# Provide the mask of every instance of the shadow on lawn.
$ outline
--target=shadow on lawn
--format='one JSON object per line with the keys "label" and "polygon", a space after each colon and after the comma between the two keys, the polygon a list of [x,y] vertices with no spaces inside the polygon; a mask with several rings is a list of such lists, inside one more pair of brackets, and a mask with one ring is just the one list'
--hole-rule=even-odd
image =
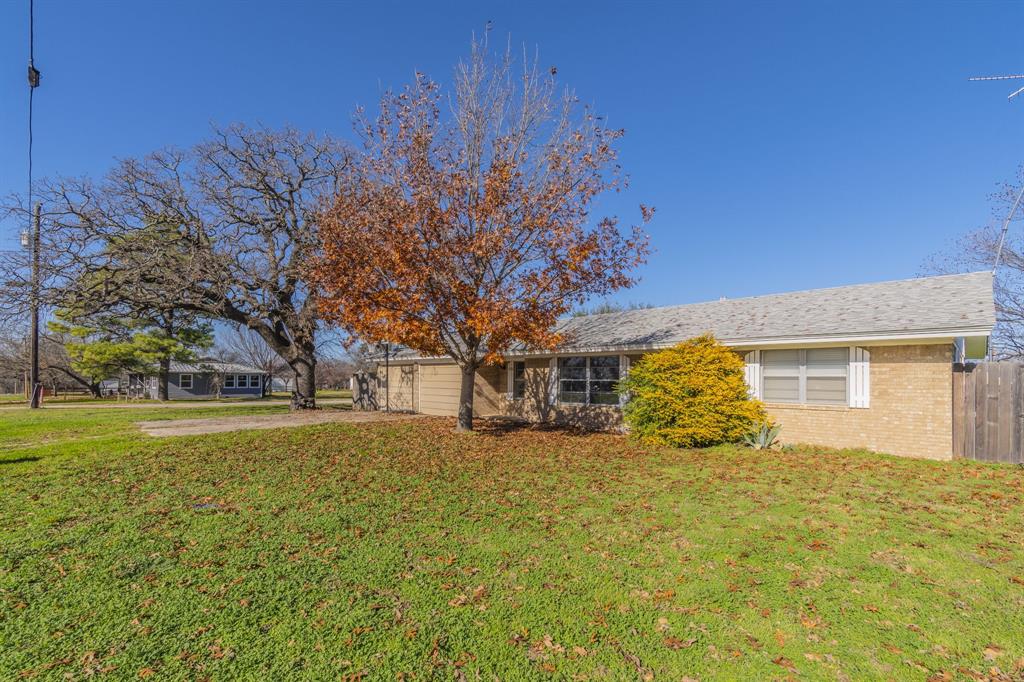
{"label": "shadow on lawn", "polygon": [[474,430],[482,434],[498,437],[522,433],[552,433],[575,437],[582,437],[602,433],[607,434],[613,432],[603,428],[595,428],[582,423],[562,422],[532,422],[518,417],[498,416],[476,417]]}
{"label": "shadow on lawn", "polygon": [[0,459],[0,465],[5,465],[22,463],[39,461],[42,458],[38,456],[24,456],[8,459]]}

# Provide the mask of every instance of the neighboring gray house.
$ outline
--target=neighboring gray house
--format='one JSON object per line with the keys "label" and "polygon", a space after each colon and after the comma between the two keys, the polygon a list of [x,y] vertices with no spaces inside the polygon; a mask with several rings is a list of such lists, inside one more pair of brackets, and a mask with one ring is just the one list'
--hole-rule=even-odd
{"label": "neighboring gray house", "polygon": [[[168,399],[189,399],[223,397],[259,397],[263,395],[265,372],[251,366],[203,359],[194,363],[171,362],[168,380]],[[129,378],[129,390],[132,395],[153,399],[158,398],[158,379],[156,375],[131,374]]]}

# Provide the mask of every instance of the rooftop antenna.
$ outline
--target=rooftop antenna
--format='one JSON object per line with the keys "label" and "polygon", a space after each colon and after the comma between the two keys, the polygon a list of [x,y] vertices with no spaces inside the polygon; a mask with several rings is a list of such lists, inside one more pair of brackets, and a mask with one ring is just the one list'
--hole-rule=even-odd
{"label": "rooftop antenna", "polygon": [[[1024,182],[1022,182],[1021,188],[1017,193],[1014,201],[1003,223],[998,243],[992,270],[995,272],[999,265],[1003,248],[1010,223],[1024,199]],[[972,77],[968,79],[971,81],[992,81],[1015,80],[1019,81],[1024,80],[1024,74],[1013,74],[1009,75],[987,76]],[[1024,87],[1020,87],[1008,96],[1008,101],[1012,101],[1016,97],[1024,92]]]}
{"label": "rooftop antenna", "polygon": [[[986,76],[972,77],[968,79],[971,81],[992,81],[1015,80],[1024,80],[1024,74],[1012,74],[1010,75]],[[1024,86],[1012,92],[1008,97],[1008,101],[1012,101],[1015,97],[1024,93]]]}

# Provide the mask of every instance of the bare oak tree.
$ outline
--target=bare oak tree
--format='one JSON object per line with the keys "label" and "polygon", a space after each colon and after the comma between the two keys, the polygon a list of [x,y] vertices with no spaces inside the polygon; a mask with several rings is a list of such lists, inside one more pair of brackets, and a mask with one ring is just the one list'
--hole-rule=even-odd
{"label": "bare oak tree", "polygon": [[[50,305],[102,308],[123,305],[159,309],[170,307],[243,326],[258,335],[296,374],[293,408],[315,408],[316,338],[319,320],[315,296],[305,274],[320,245],[317,220],[322,198],[336,194],[350,157],[345,145],[329,137],[305,134],[289,127],[279,131],[235,125],[215,130],[211,139],[188,150],[168,149],[118,163],[102,180],[59,178],[41,181],[35,190],[44,207],[44,253],[46,290]],[[6,209],[26,216],[29,209],[20,197],[13,197]]]}
{"label": "bare oak tree", "polygon": [[[992,341],[994,354],[1004,357],[1024,358],[1024,229],[1024,206],[1018,208],[1003,244],[994,280],[994,294],[997,322]],[[1024,184],[1024,165],[1021,165],[1014,181],[1001,185],[991,197],[993,207],[991,223],[967,233],[942,253],[930,258],[924,269],[931,273],[946,273],[990,270],[994,267],[1002,226]]]}
{"label": "bare oak tree", "polygon": [[[266,342],[261,336],[244,327],[239,326],[233,329],[227,336],[224,342],[224,349],[231,358],[260,370],[266,374],[267,378],[264,384],[264,395],[268,395],[272,389],[272,383],[275,376],[281,376],[285,370],[286,365],[275,351]],[[322,363],[318,361],[319,368]]]}

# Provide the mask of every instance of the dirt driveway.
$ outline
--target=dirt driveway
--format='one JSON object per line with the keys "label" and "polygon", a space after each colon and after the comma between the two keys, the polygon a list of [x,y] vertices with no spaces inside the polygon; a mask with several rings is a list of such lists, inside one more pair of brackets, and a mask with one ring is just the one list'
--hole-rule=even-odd
{"label": "dirt driveway", "polygon": [[[43,408],[47,410],[59,409],[63,410],[126,409],[182,409],[266,406],[288,406],[291,402],[286,399],[256,399],[252,400],[242,399],[227,400],[175,400],[162,402],[148,401],[123,402],[119,401],[92,401],[70,402],[44,401]],[[351,398],[325,398],[316,400],[318,405],[347,407],[351,405]],[[19,411],[28,409],[24,402],[0,406],[0,411]]]}
{"label": "dirt driveway", "polygon": [[420,418],[424,415],[375,412],[360,412],[326,410],[318,411],[265,415],[246,415],[205,418],[149,421],[135,422],[146,435],[158,437],[196,435],[227,432],[242,430],[267,429],[303,426],[326,423],[357,423],[404,420]]}

